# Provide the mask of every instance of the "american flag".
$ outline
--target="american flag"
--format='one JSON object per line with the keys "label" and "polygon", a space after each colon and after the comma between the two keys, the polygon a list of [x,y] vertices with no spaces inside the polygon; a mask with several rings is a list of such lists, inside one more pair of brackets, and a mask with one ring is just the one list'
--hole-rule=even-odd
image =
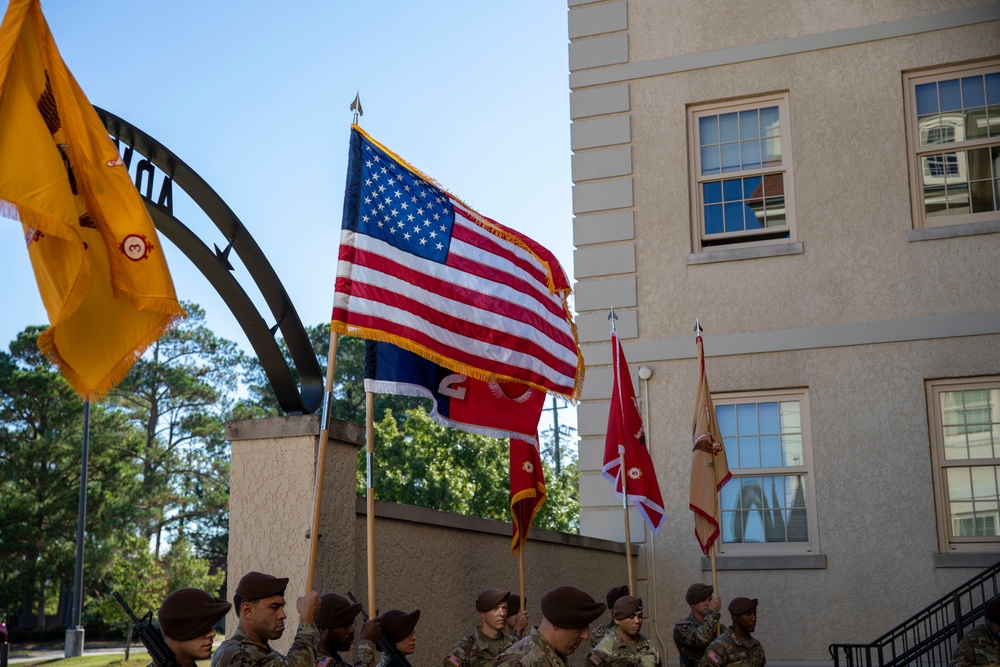
{"label": "american flag", "polygon": [[533,241],[475,212],[353,125],[332,322],[334,331],[398,345],[451,370],[485,381],[517,381],[575,400],[581,391],[584,366],[567,301],[570,290],[564,271],[551,253]]}

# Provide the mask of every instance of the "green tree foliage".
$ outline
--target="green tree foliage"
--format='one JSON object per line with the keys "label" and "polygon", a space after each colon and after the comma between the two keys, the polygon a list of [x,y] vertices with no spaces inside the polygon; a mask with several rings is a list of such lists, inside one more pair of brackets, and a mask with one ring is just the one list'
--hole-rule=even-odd
{"label": "green tree foliage", "polygon": [[151,346],[122,383],[109,394],[109,399],[143,435],[141,441],[120,447],[120,454],[139,464],[141,491],[140,533],[154,541],[154,550],[159,552],[165,533],[202,540],[217,535],[228,507],[228,448],[224,438],[224,427],[244,357],[233,342],[216,336],[204,323],[205,313],[198,305],[184,303],[188,316],[180,325]]}

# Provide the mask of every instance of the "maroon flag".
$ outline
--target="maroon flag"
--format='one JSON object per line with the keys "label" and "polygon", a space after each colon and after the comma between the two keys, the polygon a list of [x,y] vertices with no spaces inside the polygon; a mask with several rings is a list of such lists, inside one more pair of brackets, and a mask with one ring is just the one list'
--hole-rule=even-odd
{"label": "maroon flag", "polygon": [[546,494],[542,464],[538,446],[520,438],[510,438],[510,486],[513,533],[511,548],[512,555],[516,555],[524,546],[529,529],[538,510],[545,500]]}
{"label": "maroon flag", "polygon": [[[623,482],[628,499],[639,509],[650,528],[656,533],[665,519],[662,498],[652,461],[648,451],[642,421],[623,350],[616,332],[612,331],[611,337],[614,368],[614,380],[605,447],[603,471],[604,476],[615,485],[615,494],[623,496]],[[623,454],[627,479],[623,479],[621,465]]]}
{"label": "maroon flag", "polygon": [[515,381],[576,400],[582,387],[584,365],[567,301],[571,290],[566,275],[551,253],[530,239],[475,212],[355,126],[352,133],[331,330],[396,345],[455,372],[486,382]]}

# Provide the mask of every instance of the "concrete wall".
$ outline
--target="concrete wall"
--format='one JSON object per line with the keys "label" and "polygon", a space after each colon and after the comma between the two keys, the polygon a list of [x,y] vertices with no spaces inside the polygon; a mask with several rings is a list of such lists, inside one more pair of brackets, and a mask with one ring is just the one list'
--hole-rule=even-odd
{"label": "concrete wall", "polygon": [[[691,419],[697,374],[692,328],[697,317],[706,330],[707,370],[713,393],[806,387],[809,393],[819,551],[809,557],[720,558],[719,586],[725,600],[741,594],[760,598],[758,633],[770,661],[826,661],[831,642],[868,642],[1000,558],[996,551],[964,560],[938,551],[924,380],[1000,373],[1000,215],[965,237],[956,232],[929,241],[914,228],[910,206],[902,72],[997,55],[1000,7],[986,1],[942,2],[824,3],[625,0],[569,1],[571,112],[574,154],[576,306],[588,377],[579,411],[582,533],[617,540],[614,500],[598,482],[611,387],[607,313],[613,305],[634,378],[640,364],[655,372],[641,388],[649,405],[647,431],[665,502],[668,522],[646,553],[661,619],[681,616],[685,587],[707,576],[687,506]],[[781,129],[791,137],[797,237],[777,257],[752,249],[692,253],[687,105],[788,91],[790,112]]]}
{"label": "concrete wall", "polygon": [[[374,527],[376,588],[375,605],[378,610],[421,608],[416,653],[412,661],[416,667],[438,665],[452,645],[476,625],[474,598],[488,585],[518,590],[518,560],[510,555],[511,524],[414,507],[376,501]],[[305,589],[317,454],[320,423],[318,415],[233,422],[227,425],[227,437],[232,443],[230,506],[229,598],[243,573],[253,570],[289,577],[287,628],[295,628],[299,620],[293,602]],[[352,424],[334,421],[328,446],[315,582],[317,592],[352,592],[368,607],[367,526],[366,501],[355,493],[358,448],[363,444],[363,429]],[[527,606],[532,624],[540,621],[539,599],[548,588],[562,584],[576,585],[602,601],[607,590],[628,580],[624,544],[543,530],[531,530],[525,554]],[[280,651],[286,651],[295,632],[289,630],[273,645]],[[582,666],[585,653],[578,651],[573,664]],[[235,614],[229,614],[226,628],[235,628]],[[637,577],[645,575],[637,558]]]}

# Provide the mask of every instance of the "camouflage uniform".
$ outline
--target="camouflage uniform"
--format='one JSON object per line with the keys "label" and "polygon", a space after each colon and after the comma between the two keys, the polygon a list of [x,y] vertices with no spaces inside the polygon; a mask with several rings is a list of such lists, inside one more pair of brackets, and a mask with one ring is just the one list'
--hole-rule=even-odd
{"label": "camouflage uniform", "polygon": [[318,629],[312,624],[300,623],[293,643],[286,657],[270,647],[252,642],[238,631],[222,643],[212,656],[211,667],[315,667],[317,661],[319,641]]}
{"label": "camouflage uniform", "polygon": [[556,651],[540,634],[537,627],[533,627],[528,635],[501,653],[494,663],[495,667],[570,667],[567,659]]}
{"label": "camouflage uniform", "polygon": [[676,622],[673,631],[673,641],[679,652],[681,667],[695,667],[704,654],[705,649],[716,636],[716,631],[720,617],[720,611],[707,610],[701,624],[697,623],[692,614]]}
{"label": "camouflage uniform", "polygon": [[948,667],[963,667],[967,665],[995,665],[1000,664],[1000,640],[985,624],[974,628],[962,638]]}
{"label": "camouflage uniform", "polygon": [[588,662],[594,665],[602,664],[611,667],[662,667],[662,662],[657,649],[646,637],[640,635],[637,641],[633,643],[625,642],[616,631],[605,635],[588,657]]}
{"label": "camouflage uniform", "polygon": [[590,633],[590,638],[589,640],[591,648],[595,648],[608,634],[615,634],[616,626],[613,619],[607,623],[596,628]]}
{"label": "camouflage uniform", "polygon": [[729,665],[736,667],[763,667],[766,663],[765,652],[760,642],[752,637],[744,641],[736,636],[731,628],[725,628],[720,636],[709,644],[705,650],[705,654],[699,663],[699,667],[719,667]]}
{"label": "camouflage uniform", "polygon": [[493,639],[484,634],[480,628],[476,628],[473,632],[458,641],[444,660],[444,667],[489,667],[493,662],[496,656],[514,644],[519,639],[514,636],[502,633],[497,639]]}
{"label": "camouflage uniform", "polygon": [[357,660],[353,664],[346,661],[337,653],[330,654],[320,643],[317,648],[317,660],[316,667],[374,667],[375,646],[373,642],[369,640],[359,640],[357,644]]}

